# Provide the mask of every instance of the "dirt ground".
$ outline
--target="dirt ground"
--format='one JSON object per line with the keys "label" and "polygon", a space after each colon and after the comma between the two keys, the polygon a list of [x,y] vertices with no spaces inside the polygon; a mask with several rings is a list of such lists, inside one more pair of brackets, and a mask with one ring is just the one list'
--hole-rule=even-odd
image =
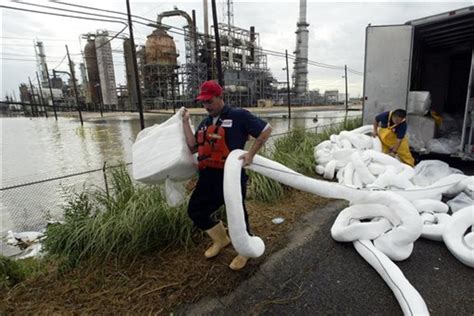
{"label": "dirt ground", "polygon": [[[206,296],[214,297],[226,295],[232,291],[242,282],[253,276],[266,258],[286,245],[288,233],[304,214],[328,203],[329,200],[300,191],[290,190],[285,198],[272,205],[251,201],[247,203],[252,230],[265,241],[266,251],[262,257],[250,260],[246,268],[238,272],[233,271],[227,266],[236,254],[231,245],[215,258],[207,260],[202,255],[211,242],[208,238],[199,238],[194,246],[187,249],[168,249],[149,256],[137,258],[133,262],[123,263],[107,263],[100,267],[89,268],[83,267],[64,274],[53,272],[19,284],[7,292],[1,293],[0,311],[13,314],[90,313],[110,314],[137,313],[169,314],[182,304],[193,303]],[[277,225],[270,221],[276,217],[283,217],[286,221]]]}

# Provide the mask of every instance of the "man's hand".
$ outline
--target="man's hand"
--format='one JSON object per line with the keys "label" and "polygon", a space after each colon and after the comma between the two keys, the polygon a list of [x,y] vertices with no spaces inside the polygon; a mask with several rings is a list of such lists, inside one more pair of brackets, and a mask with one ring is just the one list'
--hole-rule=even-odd
{"label": "man's hand", "polygon": [[371,134],[371,136],[375,138],[376,137],[378,136],[377,131],[372,131]]}
{"label": "man's hand", "polygon": [[197,152],[198,149],[194,133],[191,129],[191,126],[189,122],[190,116],[190,115],[189,111],[185,108],[183,108],[182,115],[183,128],[186,140],[187,145],[189,149],[193,154]]}
{"label": "man's hand", "polygon": [[184,123],[188,122],[190,117],[190,113],[189,113],[188,109],[184,108],[183,107],[182,118],[183,123]]}
{"label": "man's hand", "polygon": [[239,157],[239,159],[243,160],[242,166],[245,167],[250,165],[253,161],[253,155],[247,152]]}

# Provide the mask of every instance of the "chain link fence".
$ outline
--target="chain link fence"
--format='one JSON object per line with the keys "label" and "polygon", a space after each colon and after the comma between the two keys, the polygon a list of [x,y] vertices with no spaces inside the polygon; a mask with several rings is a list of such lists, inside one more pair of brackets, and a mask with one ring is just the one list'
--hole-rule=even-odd
{"label": "chain link fence", "polygon": [[[31,182],[8,186],[0,188],[1,208],[1,222],[2,224],[1,233],[3,237],[9,229],[16,232],[25,231],[38,231],[44,228],[49,221],[57,221],[63,219],[63,208],[67,203],[69,197],[74,193],[78,193],[91,190],[100,190],[109,191],[109,184],[107,178],[107,173],[109,169],[119,167],[117,166],[111,166],[107,167],[105,163],[103,168],[90,170]],[[132,163],[126,163],[128,167]]]}

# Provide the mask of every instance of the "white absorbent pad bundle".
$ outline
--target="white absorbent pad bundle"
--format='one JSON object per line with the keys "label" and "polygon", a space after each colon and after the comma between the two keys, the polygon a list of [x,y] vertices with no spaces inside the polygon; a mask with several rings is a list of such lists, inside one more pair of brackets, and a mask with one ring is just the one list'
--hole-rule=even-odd
{"label": "white absorbent pad bundle", "polygon": [[195,158],[190,151],[187,145],[183,128],[182,115],[183,107],[178,112],[169,119],[163,123],[154,125],[143,130],[137,135],[137,138],[132,148],[133,170],[133,176],[135,180],[149,184],[159,184],[164,182],[167,178],[176,181],[186,180],[192,177],[197,172],[197,163]]}
{"label": "white absorbent pad bundle", "polygon": [[[340,212],[331,229],[331,235],[335,240],[343,242],[353,242],[356,249],[361,255],[381,276],[392,290],[400,304],[404,314],[417,315],[428,315],[429,311],[422,297],[393,262],[407,259],[411,255],[415,242],[420,236],[428,239],[445,242],[450,252],[464,264],[474,268],[474,234],[469,227],[474,226],[474,206],[467,206],[449,216],[449,206],[441,201],[442,195],[452,195],[472,191],[474,178],[459,174],[450,174],[441,178],[432,176],[430,170],[424,179],[428,185],[424,187],[412,187],[393,191],[385,190],[357,189],[347,185],[310,178],[296,172],[272,160],[256,155],[249,169],[291,187],[328,198],[344,199],[350,202],[350,206]],[[230,238],[235,249],[240,255],[255,258],[264,254],[265,245],[261,237],[249,235],[246,229],[245,218],[242,203],[242,193],[234,188],[239,187],[242,162],[239,158],[245,151],[235,150],[228,155],[224,171],[224,194]],[[351,177],[358,171],[358,180],[361,184],[372,181],[372,176],[386,172],[390,173],[384,181],[390,182],[390,178],[399,178],[408,181],[416,175],[413,168],[402,164],[393,158],[374,150],[366,150],[363,154],[353,152],[347,162]],[[345,155],[340,152],[348,149],[342,139],[336,155],[330,154],[337,160],[342,161]],[[323,143],[315,149],[321,156],[325,155],[330,142]],[[328,163],[334,159],[329,159],[324,168],[325,173],[333,172],[338,162]],[[369,159],[374,161],[373,168],[369,168],[365,163]],[[349,174],[347,171],[338,177],[343,178]]]}
{"label": "white absorbent pad bundle", "polygon": [[473,180],[465,179],[461,171],[452,168],[447,164],[438,160],[430,160],[422,161],[414,168],[385,153],[381,152],[381,144],[378,137],[371,137],[364,134],[371,131],[373,127],[369,125],[350,131],[341,131],[338,135],[332,134],[329,140],[324,141],[314,147],[314,156],[317,163],[315,170],[327,180],[337,179],[337,181],[347,187],[372,190],[391,190],[399,193],[410,200],[416,199],[418,195],[417,190],[423,188],[427,198],[441,198],[441,194],[451,195],[452,193],[444,191],[444,187],[456,184],[452,191],[459,192],[458,187],[463,187],[467,194],[469,185],[474,186]]}
{"label": "white absorbent pad bundle", "polygon": [[474,227],[474,206],[471,205],[460,210],[453,214],[450,221],[446,225],[445,229],[443,231],[443,239],[448,248],[453,255],[464,264],[474,268],[474,231],[472,231],[472,227]]}
{"label": "white absorbent pad bundle", "polygon": [[422,115],[426,114],[427,111],[430,110],[431,104],[431,99],[430,92],[428,91],[411,91],[408,93],[407,112],[410,113]]}

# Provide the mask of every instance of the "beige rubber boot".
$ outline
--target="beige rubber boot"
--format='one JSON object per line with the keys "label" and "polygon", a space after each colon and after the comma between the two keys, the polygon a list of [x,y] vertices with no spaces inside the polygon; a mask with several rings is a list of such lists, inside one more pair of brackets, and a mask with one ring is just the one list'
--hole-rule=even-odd
{"label": "beige rubber boot", "polygon": [[237,255],[230,264],[229,267],[233,270],[238,271],[236,270],[240,270],[245,267],[249,259],[248,257],[245,257],[241,255]]}
{"label": "beige rubber boot", "polygon": [[223,248],[230,244],[230,240],[224,227],[222,222],[219,222],[219,223],[210,229],[205,231],[210,237],[212,239],[213,243],[210,248],[206,250],[205,255],[206,258],[211,258],[217,256]]}

